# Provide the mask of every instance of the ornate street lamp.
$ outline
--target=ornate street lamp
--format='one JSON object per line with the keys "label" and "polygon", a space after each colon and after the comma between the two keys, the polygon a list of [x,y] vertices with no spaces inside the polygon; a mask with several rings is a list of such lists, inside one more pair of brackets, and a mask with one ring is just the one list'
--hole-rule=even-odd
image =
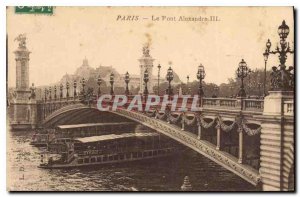
{"label": "ornate street lamp", "polygon": [[259,92],[258,98],[259,97],[260,99],[261,95],[261,89],[262,83],[258,82],[257,84]]}
{"label": "ornate street lamp", "polygon": [[200,98],[199,102],[200,106],[199,104],[200,108],[202,105],[202,98],[204,95],[204,93],[202,85],[202,80],[205,78],[206,74],[204,68],[204,67],[201,63],[198,67],[197,78],[199,81],[199,83],[198,94]]}
{"label": "ornate street lamp", "polygon": [[290,42],[286,42],[286,39],[290,31],[288,26],[286,24],[284,19],[282,23],[278,28],[278,34],[280,38],[280,48],[277,46],[275,49],[275,51],[271,51],[270,49],[272,45],[269,39],[268,40],[266,44],[266,49],[264,53],[263,52],[265,63],[265,68],[264,89],[264,97],[266,94],[266,87],[265,83],[266,79],[266,66],[269,54],[278,54],[279,60],[280,63],[278,67],[274,66],[272,67],[271,80],[271,90],[276,91],[293,91],[294,89],[294,72],[293,74],[294,67],[290,65],[288,69],[287,70],[285,65],[287,58],[287,54],[294,54],[294,51],[290,48],[289,43]]}
{"label": "ornate street lamp", "polygon": [[51,90],[51,87],[49,87],[49,98],[50,102],[52,98]]}
{"label": "ornate street lamp", "polygon": [[157,67],[158,67],[158,90],[157,95],[161,94],[160,93],[160,87],[159,89],[160,81],[160,72],[161,66],[159,63]]}
{"label": "ornate street lamp", "polygon": [[63,97],[63,84],[60,84],[60,99],[64,98]]}
{"label": "ornate street lamp", "polygon": [[75,79],[73,83],[74,93],[74,101],[76,99],[77,95],[77,82]]}
{"label": "ornate street lamp", "polygon": [[187,75],[187,92],[188,96],[190,93],[189,80],[189,75]]}
{"label": "ornate street lamp", "polygon": [[281,40],[281,41],[285,41],[285,40],[287,37],[289,33],[289,28],[286,24],[284,19],[282,23],[278,28],[278,34]]}
{"label": "ornate street lamp", "polygon": [[114,75],[112,72],[110,75],[110,81],[111,87],[110,94],[113,95],[114,95],[114,86],[113,88],[114,80]]}
{"label": "ornate street lamp", "polygon": [[86,86],[85,82],[86,84],[85,78],[82,78],[81,82],[82,88],[82,94],[84,97],[85,93],[85,84]]}
{"label": "ornate street lamp", "polygon": [[234,91],[233,93],[234,86],[232,85],[230,85],[231,94],[231,98],[234,98]]}
{"label": "ornate street lamp", "polygon": [[248,72],[248,81],[249,79],[248,84],[248,89],[249,93],[248,93],[250,97],[251,93],[251,87],[252,89],[251,80],[251,73],[253,73],[253,72],[249,67]]}
{"label": "ornate street lamp", "polygon": [[54,99],[57,100],[57,88],[55,84],[54,89]]}
{"label": "ornate street lamp", "polygon": [[267,47],[264,53],[263,52],[264,60],[264,64],[265,62],[264,67],[265,65],[264,70],[264,76],[263,91],[264,91],[263,96],[265,97],[267,95],[266,88],[266,72],[267,72],[266,70],[268,58],[271,45],[271,43],[269,39],[268,40],[266,46]]}
{"label": "ornate street lamp", "polygon": [[167,92],[169,96],[169,100],[172,94],[171,82],[174,78],[173,69],[172,71],[171,65],[167,71],[167,75],[166,78],[168,82],[168,88]]}
{"label": "ornate street lamp", "polygon": [[218,93],[219,87],[216,85],[214,85],[214,92],[213,97],[216,98],[218,97]]}
{"label": "ornate street lamp", "polygon": [[239,97],[246,97],[246,93],[244,87],[244,78],[247,77],[249,70],[245,61],[244,60],[243,58],[239,64],[237,71],[236,71],[238,78],[241,78],[241,83],[240,90],[238,94]]}
{"label": "ornate street lamp", "polygon": [[67,90],[66,95],[67,101],[69,97],[69,88],[70,86],[68,80],[66,83],[66,90]]}
{"label": "ornate street lamp", "polygon": [[126,86],[125,95],[129,95],[129,91],[128,84],[130,81],[130,77],[128,72],[126,72],[125,77],[125,82]]}
{"label": "ornate street lamp", "polygon": [[144,93],[145,97],[147,97],[149,93],[148,90],[147,84],[149,80],[149,76],[148,69],[146,69],[144,73],[144,82],[145,86],[144,89]]}
{"label": "ornate street lamp", "polygon": [[44,91],[44,97],[46,99],[44,99],[46,103],[47,99],[47,95],[48,91],[46,87]]}
{"label": "ornate street lamp", "polygon": [[98,97],[100,97],[101,93],[101,88],[100,88],[102,81],[101,76],[99,75],[97,80],[98,90]]}

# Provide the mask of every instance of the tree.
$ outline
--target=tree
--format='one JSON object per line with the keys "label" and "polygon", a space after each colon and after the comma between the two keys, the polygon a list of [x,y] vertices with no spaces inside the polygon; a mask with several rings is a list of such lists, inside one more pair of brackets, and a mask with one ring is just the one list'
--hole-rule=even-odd
{"label": "tree", "polygon": [[[236,97],[236,96],[239,91],[241,84],[241,79],[236,76],[233,78],[229,78],[227,83],[223,83],[219,85],[219,86],[214,83],[207,83],[203,82],[203,86],[204,92],[205,97],[212,97],[216,92],[215,87],[218,87],[218,97]],[[256,69],[249,74],[245,79],[244,77],[244,84],[247,95],[251,97],[256,98],[259,96],[263,96],[264,73],[264,69]],[[199,82],[200,81],[193,81],[188,84],[182,84],[183,93],[187,95],[189,88],[192,95],[197,94],[198,94]],[[266,78],[266,91],[267,93],[270,88],[270,77],[271,71],[267,71]],[[166,87],[162,84],[162,89]],[[177,89],[179,85],[175,87]]]}

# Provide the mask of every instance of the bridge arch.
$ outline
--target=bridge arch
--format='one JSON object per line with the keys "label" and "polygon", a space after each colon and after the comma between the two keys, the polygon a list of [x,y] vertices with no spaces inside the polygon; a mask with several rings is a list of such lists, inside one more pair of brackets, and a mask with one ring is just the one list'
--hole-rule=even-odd
{"label": "bridge arch", "polygon": [[112,122],[112,120],[115,122],[129,122],[133,121],[121,116],[108,112],[102,112],[98,110],[98,109],[94,107],[90,107],[82,104],[77,104],[71,106],[69,105],[61,108],[55,111],[44,119],[42,123],[42,126],[46,128],[54,128],[59,125],[72,124],[94,123],[107,122]]}
{"label": "bridge arch", "polygon": [[150,117],[145,114],[138,112],[130,111],[123,109],[118,109],[114,111],[101,112],[93,106],[89,106],[81,104],[77,104],[72,106],[66,106],[62,108],[55,111],[46,118],[42,124],[46,127],[53,126],[59,123],[63,123],[62,120],[65,120],[66,117],[71,115],[78,118],[91,118],[91,116],[82,117],[82,114],[91,113],[94,115],[96,114],[100,115],[101,113],[112,114],[116,117],[121,117],[141,124],[169,137],[201,154],[207,158],[211,160],[242,178],[248,182],[256,186],[260,181],[260,177],[258,171],[250,166],[239,162],[237,158],[231,155],[226,152],[218,150],[214,145],[206,141],[197,139],[197,135],[184,130],[174,124],[171,124],[167,121],[158,119],[154,117]]}

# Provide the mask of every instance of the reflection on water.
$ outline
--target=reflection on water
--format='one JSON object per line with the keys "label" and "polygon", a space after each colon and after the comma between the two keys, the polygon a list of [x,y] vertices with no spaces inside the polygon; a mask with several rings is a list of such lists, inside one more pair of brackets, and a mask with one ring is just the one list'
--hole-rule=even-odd
{"label": "reflection on water", "polygon": [[194,190],[201,191],[213,191],[258,190],[256,188],[230,172],[192,150],[187,149],[173,157],[119,164],[69,169],[52,169],[54,170],[36,168],[40,162],[40,148],[29,146],[31,134],[30,132],[9,132],[9,138],[7,150],[8,170],[8,176],[10,180],[9,190],[58,191],[127,191],[134,188],[140,191],[174,191],[179,190],[183,182],[184,176],[188,175]]}

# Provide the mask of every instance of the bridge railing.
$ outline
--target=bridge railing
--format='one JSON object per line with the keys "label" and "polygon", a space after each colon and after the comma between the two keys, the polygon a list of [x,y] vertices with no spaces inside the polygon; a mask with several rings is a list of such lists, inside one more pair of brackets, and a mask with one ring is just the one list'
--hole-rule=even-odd
{"label": "bridge railing", "polygon": [[264,100],[258,99],[244,99],[243,102],[243,109],[247,111],[257,111],[262,112],[264,108]]}
{"label": "bridge railing", "polygon": [[[258,112],[262,112],[264,107],[264,100],[262,99],[242,99],[242,100],[238,98],[223,98],[219,97],[221,98],[202,98],[202,107],[205,108],[226,109],[232,109],[250,111]],[[177,102],[176,109],[180,108],[183,101],[183,97],[179,97],[178,99],[177,97]],[[193,99],[192,97],[187,99],[187,103],[186,105],[189,109],[192,105]],[[125,104],[125,108],[131,102],[134,96],[130,95],[128,98],[127,103]],[[147,99],[146,97],[142,96],[142,104],[144,108],[145,104],[145,103]],[[109,101],[105,103],[111,103],[112,104],[114,97]],[[161,106],[161,104],[159,104],[151,107],[153,108]],[[162,101],[164,96],[160,96],[160,101]],[[171,96],[170,100],[173,100],[173,97]],[[199,106],[198,103],[197,106]]]}
{"label": "bridge railing", "polygon": [[[202,109],[213,109],[236,110],[241,110],[253,112],[262,112],[264,107],[264,100],[260,99],[250,99],[228,98],[224,98],[218,97],[220,98],[202,98]],[[67,98],[48,100],[42,104],[64,104],[60,107],[70,104],[76,104],[81,103],[81,100],[78,98],[75,99],[71,97]],[[293,107],[292,103],[286,102],[286,108],[287,114],[293,114]],[[176,109],[181,108],[183,101],[183,97],[177,97]],[[186,107],[189,109],[193,106],[193,96],[187,99]],[[114,100],[114,95],[111,99],[107,99],[103,100],[103,105],[111,105]],[[129,104],[133,99],[135,95],[128,95],[127,98],[127,103],[122,107],[128,107]],[[164,98],[160,95],[160,103],[155,106],[151,106],[151,109],[159,108]],[[142,96],[142,106],[144,110],[144,108],[148,97]],[[90,104],[97,105],[97,100],[96,98],[89,102]],[[173,100],[175,97],[171,96],[170,100]],[[197,104],[197,107],[199,107],[199,100]]]}
{"label": "bridge railing", "polygon": [[264,107],[264,100],[258,99],[244,99],[226,98],[203,98],[202,100],[203,104],[203,108],[208,108],[231,109],[235,109],[239,110],[242,109],[246,111],[253,111],[262,112]]}
{"label": "bridge railing", "polygon": [[202,100],[203,104],[203,108],[227,108],[232,109],[237,108],[238,103],[237,99],[225,98],[203,98]]}
{"label": "bridge railing", "polygon": [[67,103],[78,102],[80,101],[79,97],[76,97],[74,100],[74,97],[65,98],[64,96],[64,98],[60,98],[54,99],[55,98],[44,100],[40,100],[37,102],[45,104],[49,103],[53,104],[51,103]]}

